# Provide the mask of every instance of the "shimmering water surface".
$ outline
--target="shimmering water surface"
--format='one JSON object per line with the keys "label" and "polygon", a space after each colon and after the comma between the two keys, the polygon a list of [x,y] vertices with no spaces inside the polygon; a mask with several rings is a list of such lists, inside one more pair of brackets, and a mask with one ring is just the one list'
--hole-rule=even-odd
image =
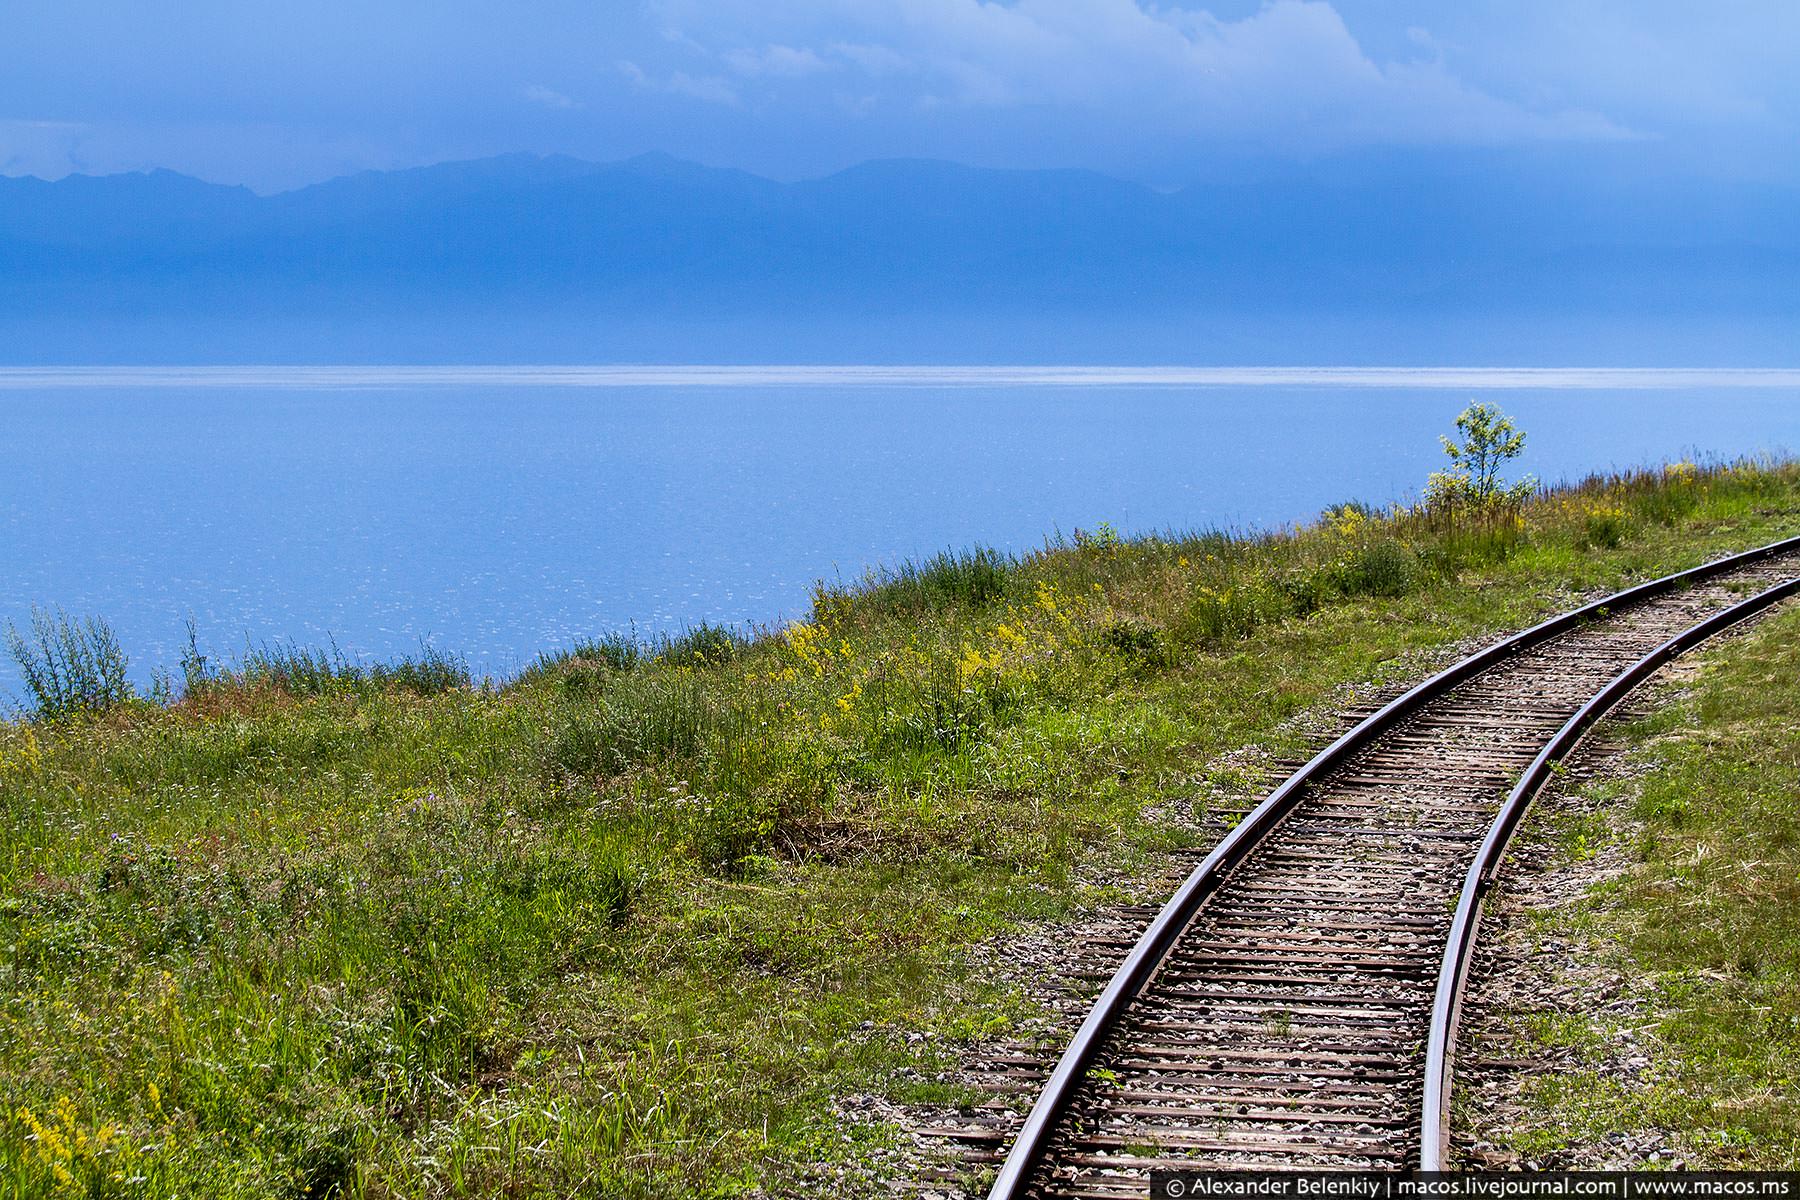
{"label": "shimmering water surface", "polygon": [[[700,621],[771,623],[802,614],[812,580],[857,577],[870,566],[978,543],[1024,551],[1051,533],[1108,522],[1125,532],[1282,524],[1351,496],[1379,502],[1405,497],[1443,460],[1436,438],[1473,396],[1501,403],[1530,434],[1524,468],[1551,479],[1643,462],[1800,449],[1800,372],[978,371],[454,368],[437,370],[0,371],[6,434],[0,482],[0,621],[24,622],[34,602],[109,619],[142,678],[174,663],[190,616],[205,648],[231,656],[260,641],[337,642],[348,654],[383,658],[430,643],[465,655],[477,673],[509,674],[544,649],[608,630],[664,631]],[[0,661],[0,692],[17,695],[17,671]]]}

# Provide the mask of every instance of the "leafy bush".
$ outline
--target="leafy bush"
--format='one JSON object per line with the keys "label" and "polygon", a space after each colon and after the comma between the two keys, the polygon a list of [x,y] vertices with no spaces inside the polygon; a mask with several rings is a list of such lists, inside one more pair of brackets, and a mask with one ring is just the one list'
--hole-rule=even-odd
{"label": "leafy bush", "polygon": [[1118,553],[1124,542],[1117,530],[1108,522],[1101,522],[1093,531],[1076,529],[1073,536],[1075,547],[1080,551],[1091,555],[1108,556]]}
{"label": "leafy bush", "polygon": [[1496,405],[1472,402],[1454,420],[1461,439],[1439,438],[1451,464],[1450,470],[1433,473],[1427,481],[1426,507],[1454,525],[1461,515],[1472,515],[1488,523],[1498,514],[1514,511],[1536,490],[1536,481],[1529,475],[1509,485],[1499,476],[1503,465],[1522,453],[1526,437]]}
{"label": "leafy bush", "polygon": [[96,617],[73,618],[59,608],[55,612],[33,607],[29,638],[9,623],[7,643],[30,695],[35,715],[48,720],[88,712],[101,712],[133,698],[135,694],[127,679],[128,661],[108,623]]}

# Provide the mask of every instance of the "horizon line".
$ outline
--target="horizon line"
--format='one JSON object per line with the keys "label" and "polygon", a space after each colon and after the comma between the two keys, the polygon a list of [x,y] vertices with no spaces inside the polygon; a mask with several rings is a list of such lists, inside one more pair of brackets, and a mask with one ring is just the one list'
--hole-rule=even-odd
{"label": "horizon line", "polygon": [[413,365],[373,366],[310,364],[198,365],[0,366],[0,390],[75,388],[229,387],[254,389],[345,390],[493,385],[575,388],[746,386],[980,387],[1009,386],[1074,387],[1306,387],[1510,390],[1668,389],[1693,387],[1800,388],[1800,367],[1195,366],[981,365],[657,364]]}

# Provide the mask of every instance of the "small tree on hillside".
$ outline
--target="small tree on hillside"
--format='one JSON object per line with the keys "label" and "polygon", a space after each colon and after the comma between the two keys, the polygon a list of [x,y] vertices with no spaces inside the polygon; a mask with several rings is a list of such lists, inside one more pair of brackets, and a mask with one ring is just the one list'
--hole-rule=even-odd
{"label": "small tree on hillside", "polygon": [[1450,470],[1434,472],[1428,480],[1426,498],[1431,507],[1445,511],[1467,506],[1484,515],[1522,502],[1536,487],[1536,480],[1528,475],[1509,485],[1502,480],[1501,467],[1521,453],[1526,437],[1496,405],[1473,402],[1454,419],[1461,439],[1439,438],[1452,464]]}

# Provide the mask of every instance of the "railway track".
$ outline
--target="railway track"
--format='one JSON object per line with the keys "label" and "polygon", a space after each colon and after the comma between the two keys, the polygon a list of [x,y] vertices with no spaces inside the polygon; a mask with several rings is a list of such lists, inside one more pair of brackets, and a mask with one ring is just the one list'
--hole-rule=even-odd
{"label": "railway track", "polygon": [[1452,666],[1369,716],[1287,779],[1227,835],[1142,931],[1056,1066],[1000,1169],[989,1199],[1145,1196],[1152,1169],[1396,1169],[1445,1167],[1455,1021],[1484,895],[1529,798],[1606,709],[1670,656],[1800,590],[1800,537],[1645,584],[1546,622]]}

